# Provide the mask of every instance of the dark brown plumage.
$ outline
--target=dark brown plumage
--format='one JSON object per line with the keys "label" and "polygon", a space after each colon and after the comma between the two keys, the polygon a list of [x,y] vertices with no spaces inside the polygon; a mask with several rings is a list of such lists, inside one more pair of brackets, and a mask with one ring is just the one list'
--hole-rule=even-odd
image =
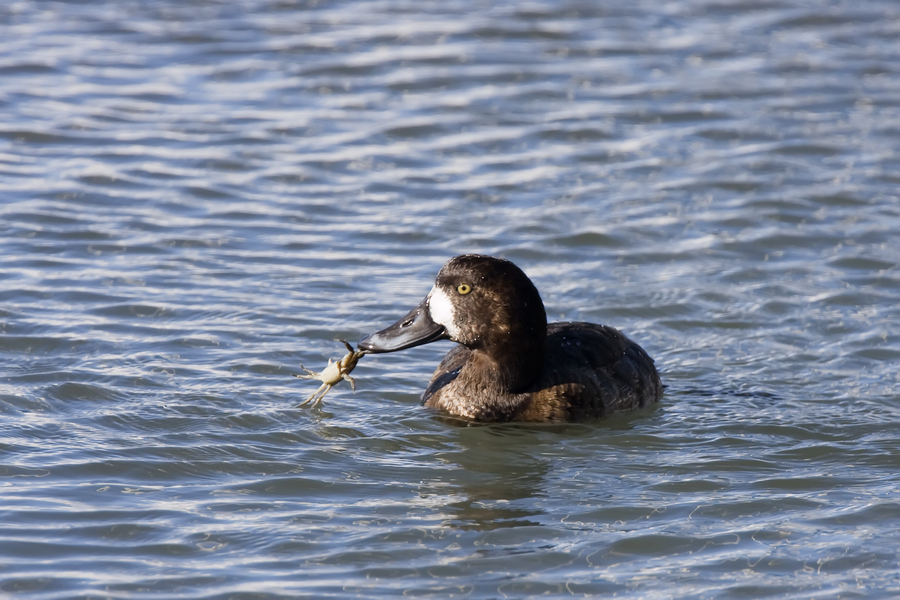
{"label": "dark brown plumage", "polygon": [[449,352],[431,378],[423,397],[423,404],[478,421],[569,421],[603,417],[652,404],[661,398],[663,387],[651,357],[639,346],[613,327],[580,322],[548,323],[539,293],[524,273],[510,261],[479,255],[463,255],[452,259],[439,271],[434,288],[422,303],[394,325],[361,340],[359,348],[366,352],[390,352],[441,339],[451,339],[462,344]]}

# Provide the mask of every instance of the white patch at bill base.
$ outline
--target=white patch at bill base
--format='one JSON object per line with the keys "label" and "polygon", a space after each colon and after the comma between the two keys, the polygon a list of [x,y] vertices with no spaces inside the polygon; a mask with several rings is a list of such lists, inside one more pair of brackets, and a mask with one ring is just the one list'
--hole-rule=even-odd
{"label": "white patch at bill base", "polygon": [[433,321],[443,326],[450,335],[451,339],[456,339],[457,335],[459,331],[455,323],[455,312],[453,302],[446,292],[435,286],[429,294],[429,312]]}

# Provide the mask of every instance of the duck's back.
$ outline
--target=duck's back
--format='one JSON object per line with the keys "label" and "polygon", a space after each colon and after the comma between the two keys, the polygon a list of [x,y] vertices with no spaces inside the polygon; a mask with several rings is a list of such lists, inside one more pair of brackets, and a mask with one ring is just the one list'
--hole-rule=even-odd
{"label": "duck's back", "polygon": [[535,390],[531,404],[538,406],[544,402],[554,403],[561,392],[565,399],[570,420],[596,418],[643,407],[660,400],[663,388],[652,358],[637,344],[613,327],[582,322],[565,322],[548,324],[548,332],[544,370]]}

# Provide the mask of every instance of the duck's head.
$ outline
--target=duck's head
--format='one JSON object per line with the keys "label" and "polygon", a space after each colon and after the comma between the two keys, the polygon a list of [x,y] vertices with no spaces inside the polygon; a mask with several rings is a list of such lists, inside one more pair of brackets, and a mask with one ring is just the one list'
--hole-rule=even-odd
{"label": "duck's head", "polygon": [[477,351],[483,351],[501,361],[504,355],[530,354],[534,358],[529,363],[543,360],[543,349],[546,337],[546,313],[538,291],[528,277],[510,261],[487,256],[470,254],[455,257],[448,261],[438,273],[434,286],[425,299],[401,319],[389,327],[363,338],[359,344],[359,349],[369,353],[393,352],[444,339],[455,341]]}

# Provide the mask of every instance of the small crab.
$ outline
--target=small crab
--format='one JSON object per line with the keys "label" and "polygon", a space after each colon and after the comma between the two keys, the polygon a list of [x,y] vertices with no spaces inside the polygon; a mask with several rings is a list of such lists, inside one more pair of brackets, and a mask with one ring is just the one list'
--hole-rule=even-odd
{"label": "small crab", "polygon": [[352,388],[355,393],[355,381],[350,375],[359,360],[366,352],[355,350],[346,340],[337,340],[344,344],[348,351],[347,355],[334,363],[329,357],[329,363],[321,373],[316,373],[300,365],[307,375],[291,374],[302,379],[314,379],[324,382],[306,401],[297,406],[302,406],[312,401],[314,406],[321,402],[329,390],[343,379],[350,382]]}

